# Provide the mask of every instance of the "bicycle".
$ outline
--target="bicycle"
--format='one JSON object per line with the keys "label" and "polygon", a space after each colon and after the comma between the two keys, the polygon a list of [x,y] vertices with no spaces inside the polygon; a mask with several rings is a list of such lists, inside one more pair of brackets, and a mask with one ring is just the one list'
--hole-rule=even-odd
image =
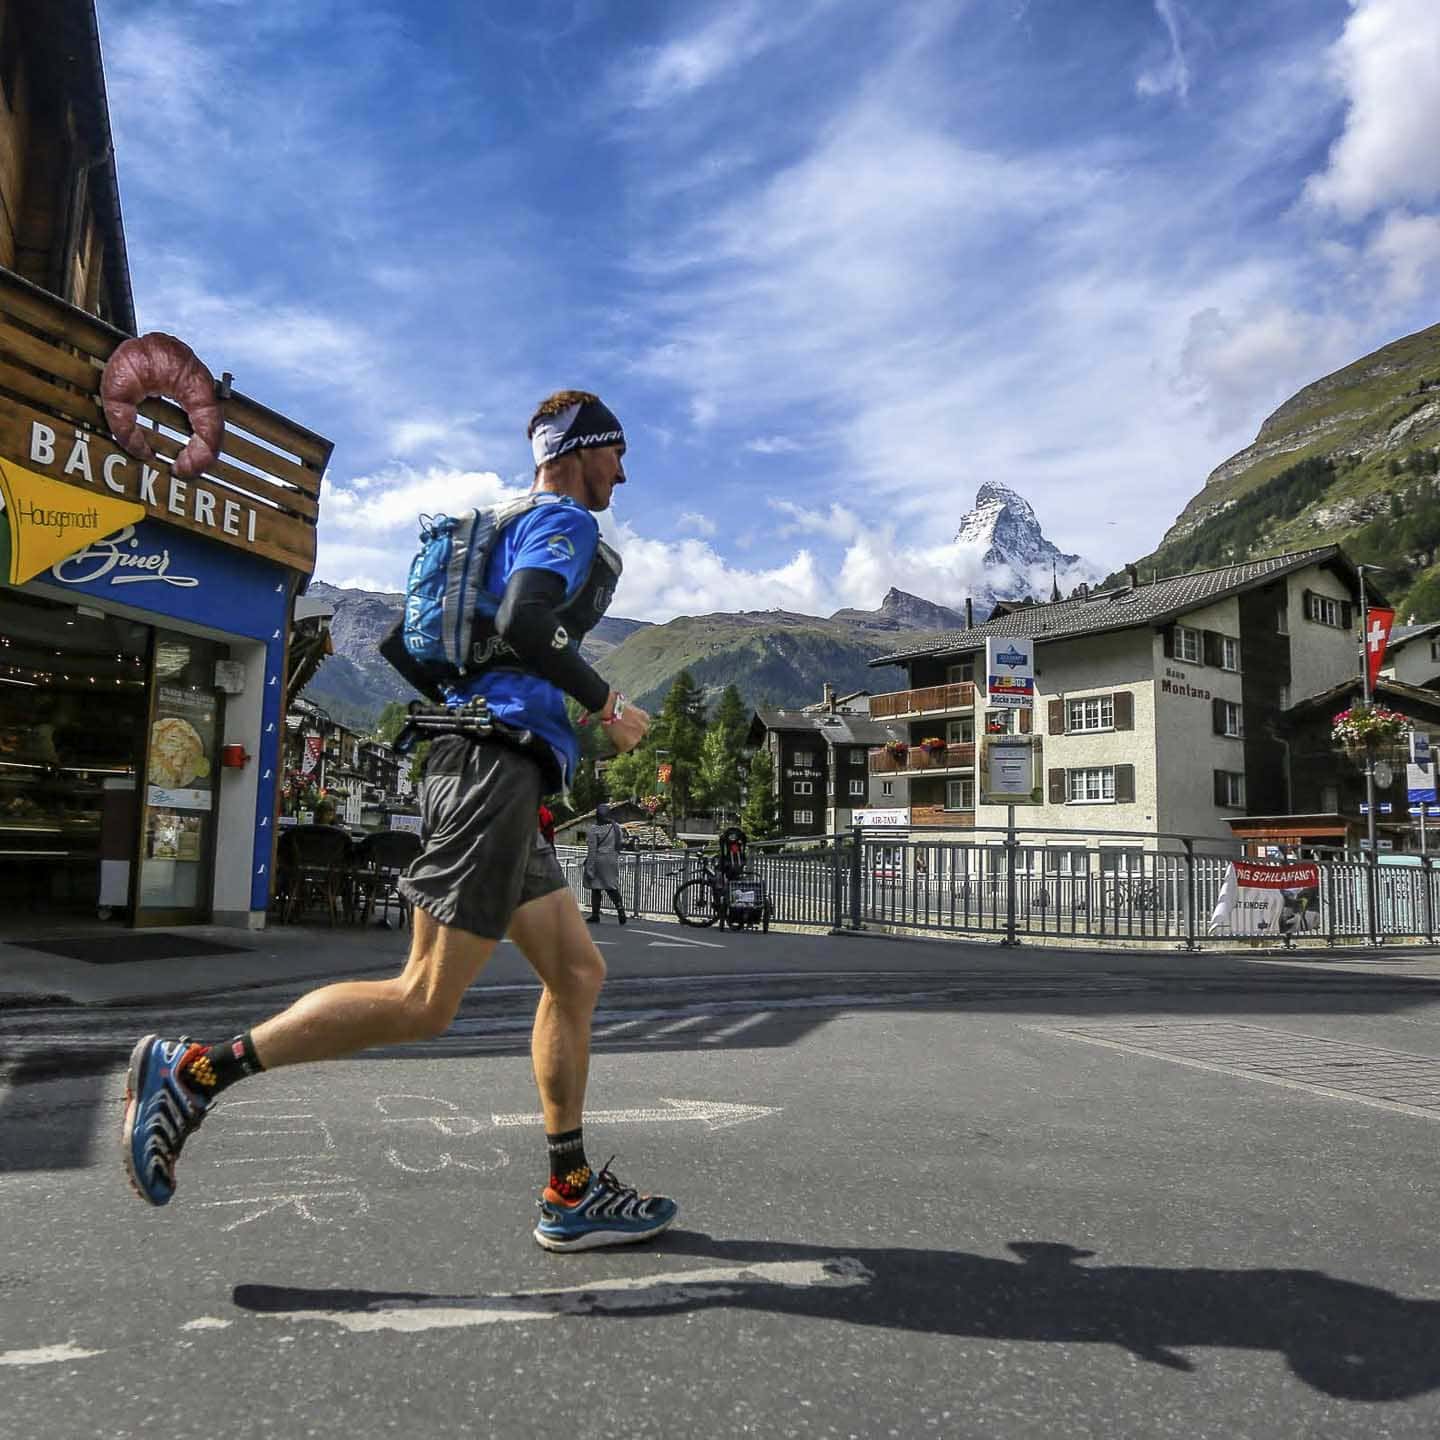
{"label": "bicycle", "polygon": [[756,924],[767,934],[774,909],[760,881],[743,874],[733,879],[724,874],[718,863],[705,856],[700,856],[702,873],[681,885],[675,893],[674,910],[681,924],[704,929],[719,922],[721,928],[743,929]]}
{"label": "bicycle", "polygon": [[1133,913],[1159,911],[1161,900],[1159,888],[1155,881],[1136,877],[1128,880],[1115,880],[1109,891],[1110,907],[1115,912],[1127,909]]}
{"label": "bicycle", "polygon": [[683,883],[676,890],[673,907],[678,920],[683,925],[705,928],[715,924],[722,914],[724,901],[724,881],[716,865],[707,856],[700,856],[701,874]]}

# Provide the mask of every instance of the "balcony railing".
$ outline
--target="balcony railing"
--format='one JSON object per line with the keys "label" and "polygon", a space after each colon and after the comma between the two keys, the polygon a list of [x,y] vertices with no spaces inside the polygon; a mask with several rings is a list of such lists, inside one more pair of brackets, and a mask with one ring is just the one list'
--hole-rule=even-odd
{"label": "balcony railing", "polygon": [[903,761],[889,754],[883,748],[873,749],[869,752],[869,770],[871,774],[928,773],[961,769],[973,769],[975,762],[975,746],[972,741],[947,745],[943,752],[932,753],[917,745],[911,747]]}
{"label": "balcony railing", "polygon": [[975,685],[967,682],[922,688],[871,696],[869,716],[876,721],[915,715],[955,713],[973,708],[975,698]]}
{"label": "balcony railing", "polygon": [[976,818],[974,810],[952,810],[936,805],[929,806],[911,806],[910,819],[912,827],[943,827],[955,829],[966,829],[975,827]]}

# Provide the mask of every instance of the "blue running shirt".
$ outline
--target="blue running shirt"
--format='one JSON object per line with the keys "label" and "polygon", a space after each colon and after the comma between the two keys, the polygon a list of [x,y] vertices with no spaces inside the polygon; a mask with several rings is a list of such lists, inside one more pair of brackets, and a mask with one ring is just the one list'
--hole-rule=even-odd
{"label": "blue running shirt", "polygon": [[[483,588],[498,597],[503,595],[510,576],[520,569],[545,569],[564,577],[566,602],[574,598],[588,574],[598,546],[599,526],[592,513],[566,496],[557,503],[541,504],[502,530],[488,563]],[[516,670],[497,669],[444,688],[446,704],[455,706],[483,696],[496,719],[532,731],[551,746],[561,764],[567,787],[572,782],[579,756],[579,745],[566,712],[564,692],[541,676]]]}

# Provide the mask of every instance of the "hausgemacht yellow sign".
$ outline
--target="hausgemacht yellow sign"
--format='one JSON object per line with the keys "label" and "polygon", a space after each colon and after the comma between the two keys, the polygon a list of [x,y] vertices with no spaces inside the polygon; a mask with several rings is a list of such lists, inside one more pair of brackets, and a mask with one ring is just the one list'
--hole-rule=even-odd
{"label": "hausgemacht yellow sign", "polygon": [[10,585],[21,585],[71,555],[129,525],[145,519],[147,512],[141,504],[104,495],[91,495],[77,487],[40,474],[0,458],[0,495],[4,504],[3,522],[0,526],[0,554]]}

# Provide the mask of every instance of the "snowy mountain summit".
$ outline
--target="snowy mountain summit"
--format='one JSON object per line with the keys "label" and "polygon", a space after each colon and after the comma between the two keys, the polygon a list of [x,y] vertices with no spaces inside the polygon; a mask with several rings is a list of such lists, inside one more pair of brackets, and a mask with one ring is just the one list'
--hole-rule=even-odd
{"label": "snowy mountain summit", "polygon": [[967,553],[984,579],[975,596],[978,605],[993,604],[996,599],[1016,599],[1028,594],[1040,599],[1050,599],[1054,583],[1065,596],[1078,584],[1098,580],[1104,572],[1078,555],[1063,552],[1045,537],[1033,508],[1023,496],[997,481],[986,481],[979,486],[974,507],[962,517],[953,543]]}

